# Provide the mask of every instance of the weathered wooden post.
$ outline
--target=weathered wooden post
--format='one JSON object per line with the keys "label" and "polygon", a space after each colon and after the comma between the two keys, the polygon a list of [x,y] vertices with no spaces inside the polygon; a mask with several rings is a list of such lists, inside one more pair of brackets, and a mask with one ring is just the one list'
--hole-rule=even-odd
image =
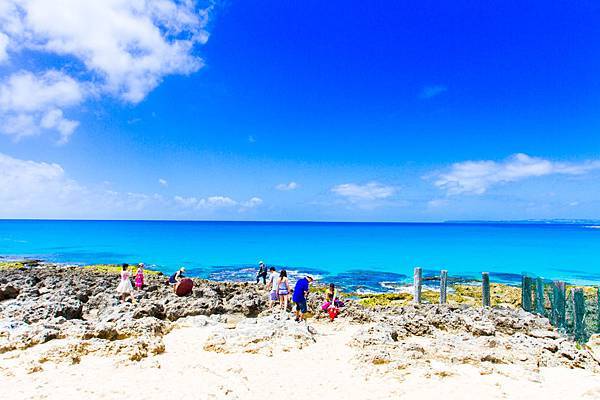
{"label": "weathered wooden post", "polygon": [[418,304],[419,303],[421,303],[422,280],[422,269],[419,267],[415,267],[414,270],[414,302]]}
{"label": "weathered wooden post", "polygon": [[537,276],[536,280],[535,293],[535,309],[537,313],[543,316],[545,315],[545,310],[544,289],[544,285],[543,278]]}
{"label": "weathered wooden post", "polygon": [[531,286],[532,281],[531,277],[524,275],[522,277],[522,308],[526,311],[531,312],[532,310]]}
{"label": "weathered wooden post", "polygon": [[597,316],[596,333],[600,333],[600,285],[597,289]]}
{"label": "weathered wooden post", "polygon": [[566,326],[566,290],[565,283],[561,281],[553,281],[553,287],[552,316],[552,320],[555,326],[560,330],[564,331]]}
{"label": "weathered wooden post", "polygon": [[585,342],[585,300],[584,296],[583,289],[579,288],[573,290],[574,330],[575,340],[580,343]]}
{"label": "weathered wooden post", "polygon": [[440,279],[440,304],[446,304],[447,300],[447,270],[441,270]]}
{"label": "weathered wooden post", "polygon": [[482,275],[482,303],[483,307],[490,307],[491,303],[490,294],[490,288],[489,273],[487,272],[483,272]]}

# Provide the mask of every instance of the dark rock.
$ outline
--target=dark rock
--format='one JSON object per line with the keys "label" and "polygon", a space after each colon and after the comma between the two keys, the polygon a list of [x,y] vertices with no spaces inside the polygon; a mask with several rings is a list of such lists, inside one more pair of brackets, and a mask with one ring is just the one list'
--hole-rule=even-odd
{"label": "dark rock", "polygon": [[19,294],[20,290],[17,288],[11,285],[6,285],[2,287],[0,287],[0,301],[6,300],[9,299],[16,299]]}

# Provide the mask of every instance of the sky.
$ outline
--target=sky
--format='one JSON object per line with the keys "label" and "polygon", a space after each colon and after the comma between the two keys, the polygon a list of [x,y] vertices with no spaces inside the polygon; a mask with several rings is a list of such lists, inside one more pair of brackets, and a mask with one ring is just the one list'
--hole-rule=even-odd
{"label": "sky", "polygon": [[600,217],[600,3],[593,1],[523,2],[423,1],[415,2],[298,1],[90,0],[0,0],[0,218],[369,221],[503,220]]}

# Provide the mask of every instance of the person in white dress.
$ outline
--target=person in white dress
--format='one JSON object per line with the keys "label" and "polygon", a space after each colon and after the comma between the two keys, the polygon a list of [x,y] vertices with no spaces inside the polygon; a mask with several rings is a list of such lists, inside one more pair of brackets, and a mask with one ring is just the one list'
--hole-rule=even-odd
{"label": "person in white dress", "polygon": [[269,309],[271,309],[273,305],[278,299],[278,283],[279,275],[276,271],[275,267],[269,267],[270,273],[269,279],[267,282],[267,286],[270,290],[269,295]]}
{"label": "person in white dress", "polygon": [[121,302],[125,302],[126,296],[129,295],[133,303],[137,303],[133,295],[133,287],[130,280],[130,275],[129,268],[128,264],[123,264],[120,278],[120,282],[116,290],[120,296]]}

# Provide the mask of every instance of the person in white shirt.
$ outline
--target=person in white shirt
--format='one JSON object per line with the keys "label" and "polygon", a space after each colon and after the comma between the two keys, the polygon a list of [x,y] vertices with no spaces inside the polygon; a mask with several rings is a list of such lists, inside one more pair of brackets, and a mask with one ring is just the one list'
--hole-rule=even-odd
{"label": "person in white shirt", "polygon": [[270,288],[269,297],[269,309],[271,309],[273,305],[274,302],[278,300],[278,294],[277,292],[278,288],[277,284],[279,276],[276,271],[276,267],[270,267],[269,270],[270,271],[268,281],[266,286]]}

